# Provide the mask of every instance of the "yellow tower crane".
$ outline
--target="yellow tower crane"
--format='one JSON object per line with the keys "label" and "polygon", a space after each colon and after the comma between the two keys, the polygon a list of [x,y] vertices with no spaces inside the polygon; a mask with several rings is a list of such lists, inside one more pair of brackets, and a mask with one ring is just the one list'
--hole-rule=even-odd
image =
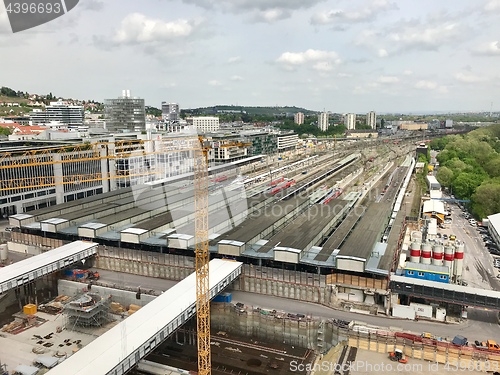
{"label": "yellow tower crane", "polygon": [[209,147],[204,141],[202,137],[199,136],[200,148],[195,150],[194,171],[195,219],[195,236],[196,276],[197,332],[198,356],[198,375],[207,375],[211,374],[210,323],[210,300],[209,277],[209,255],[208,232],[208,153]]}
{"label": "yellow tower crane", "polygon": [[[27,151],[11,151],[0,154],[0,170],[9,170],[9,178],[0,180],[0,191],[25,191],[45,187],[55,187],[59,185],[68,185],[89,183],[106,180],[121,180],[159,173],[146,168],[132,173],[128,171],[118,173],[110,172],[106,173],[89,171],[83,174],[78,168],[72,166],[84,161],[98,161],[104,159],[120,159],[139,155],[143,156],[176,152],[193,151],[194,157],[195,249],[197,324],[198,347],[198,375],[211,375],[210,323],[209,255],[208,232],[208,154],[210,147],[201,136],[197,138],[174,138],[157,147],[153,145],[154,141],[133,140],[129,141],[109,142],[35,149]],[[75,172],[57,177],[53,175],[48,176],[41,172],[44,166],[57,165],[63,166]]]}

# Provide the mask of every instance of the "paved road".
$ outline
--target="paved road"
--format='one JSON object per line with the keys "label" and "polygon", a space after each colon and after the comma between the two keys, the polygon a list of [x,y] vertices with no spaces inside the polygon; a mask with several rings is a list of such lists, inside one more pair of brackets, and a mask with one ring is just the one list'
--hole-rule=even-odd
{"label": "paved road", "polygon": [[[417,333],[430,332],[438,336],[451,338],[457,334],[462,334],[472,340],[484,340],[491,338],[500,343],[500,327],[497,322],[496,313],[492,311],[474,310],[469,310],[469,319],[459,324],[446,324],[434,322],[418,321],[419,322],[396,319],[380,316],[374,316],[336,310],[320,305],[270,296],[238,291],[233,291],[233,302],[241,302],[248,306],[260,307],[266,309],[274,309],[292,313],[311,315],[316,317],[331,318],[346,320],[356,320],[383,327],[397,327]],[[140,287],[144,289],[165,290],[173,286],[177,282],[103,270],[99,270],[101,277],[100,281],[112,284],[123,285],[130,287]]]}

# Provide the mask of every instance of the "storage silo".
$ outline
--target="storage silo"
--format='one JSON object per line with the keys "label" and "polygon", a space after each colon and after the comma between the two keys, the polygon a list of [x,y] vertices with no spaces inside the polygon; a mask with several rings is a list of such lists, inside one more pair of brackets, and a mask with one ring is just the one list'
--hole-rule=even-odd
{"label": "storage silo", "polygon": [[416,263],[420,263],[421,247],[421,243],[417,242],[412,242],[410,246],[410,261]]}
{"label": "storage silo", "polygon": [[421,252],[421,263],[424,264],[431,264],[432,246],[430,243],[426,242],[427,243],[423,243],[421,247],[422,251]]}
{"label": "storage silo", "polygon": [[4,261],[8,259],[8,248],[7,244],[0,244],[0,261]]}
{"label": "storage silo", "polygon": [[458,277],[462,275],[463,271],[464,253],[464,242],[463,244],[462,242],[455,245],[454,264],[454,275]]}
{"label": "storage silo", "polygon": [[442,266],[443,264],[444,249],[443,245],[438,244],[433,246],[433,255],[432,264],[439,266]]}
{"label": "storage silo", "polygon": [[454,262],[454,248],[453,246],[449,244],[444,247],[444,266],[448,267],[450,276],[454,275],[453,274],[454,268],[453,270]]}

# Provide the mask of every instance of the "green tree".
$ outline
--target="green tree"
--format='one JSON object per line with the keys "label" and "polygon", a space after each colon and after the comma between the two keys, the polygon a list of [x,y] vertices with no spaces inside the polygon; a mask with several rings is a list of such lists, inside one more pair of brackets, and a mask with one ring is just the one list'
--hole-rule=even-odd
{"label": "green tree", "polygon": [[463,199],[470,199],[472,195],[475,191],[477,187],[481,185],[481,184],[485,178],[485,176],[479,174],[464,172],[466,173],[461,173],[454,179],[453,184],[453,191],[455,195]]}
{"label": "green tree", "polygon": [[500,156],[496,154],[496,157],[487,162],[484,166],[485,171],[491,178],[500,177]]}
{"label": "green tree", "polygon": [[477,188],[475,193],[472,196],[472,209],[474,213],[477,217],[481,218],[485,218],[489,215],[494,214],[500,212],[500,181],[495,182],[493,181],[489,181],[482,184]]}
{"label": "green tree", "polygon": [[437,173],[436,176],[437,180],[439,181],[441,185],[449,188],[452,184],[454,175],[452,170],[449,168],[445,166],[439,168]]}

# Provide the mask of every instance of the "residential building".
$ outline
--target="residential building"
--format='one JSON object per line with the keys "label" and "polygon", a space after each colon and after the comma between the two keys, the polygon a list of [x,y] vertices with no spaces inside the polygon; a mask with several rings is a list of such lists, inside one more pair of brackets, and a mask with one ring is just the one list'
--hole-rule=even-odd
{"label": "residential building", "polygon": [[286,151],[290,150],[294,150],[297,148],[298,142],[298,134],[296,134],[292,132],[288,132],[286,133],[282,133],[278,134],[277,139],[277,146],[278,152]]}
{"label": "residential building", "polygon": [[106,129],[111,132],[138,131],[145,131],[145,121],[146,117],[145,112],[145,104],[144,99],[136,98],[131,98],[129,90],[124,90],[122,97],[115,99],[106,99],[105,102],[105,113],[104,111]]}
{"label": "residential building", "polygon": [[174,122],[178,122],[180,118],[180,109],[179,104],[175,103],[172,103],[162,102],[162,119],[167,122],[174,123]]}
{"label": "residential building", "polygon": [[345,115],[345,126],[347,130],[354,130],[356,127],[356,114],[352,113],[349,113]]}
{"label": "residential building", "polygon": [[300,125],[302,125],[304,122],[304,113],[300,112],[299,112],[294,115],[294,123]]}
{"label": "residential building", "polygon": [[186,118],[187,123],[200,133],[213,132],[217,131],[219,128],[219,117],[207,116],[201,116],[197,117]]}
{"label": "residential building", "polygon": [[376,129],[377,120],[375,111],[369,111],[371,112],[367,113],[366,120],[366,124],[372,129]]}
{"label": "residential building", "polygon": [[278,149],[277,144],[277,134],[265,132],[254,132],[251,131],[247,132],[241,132],[240,135],[241,140],[245,143],[250,143],[249,150],[249,156],[253,156],[258,155],[265,154],[269,155],[277,153]]}
{"label": "residential building", "polygon": [[325,131],[328,130],[329,124],[329,115],[327,112],[323,112],[318,115],[318,127],[321,131]]}
{"label": "residential building", "polygon": [[82,106],[72,105],[67,102],[61,101],[56,102],[51,102],[50,105],[46,106],[44,110],[36,110],[30,113],[30,116],[32,125],[36,125],[52,123],[57,123],[67,125],[68,127],[84,125],[84,107]]}

